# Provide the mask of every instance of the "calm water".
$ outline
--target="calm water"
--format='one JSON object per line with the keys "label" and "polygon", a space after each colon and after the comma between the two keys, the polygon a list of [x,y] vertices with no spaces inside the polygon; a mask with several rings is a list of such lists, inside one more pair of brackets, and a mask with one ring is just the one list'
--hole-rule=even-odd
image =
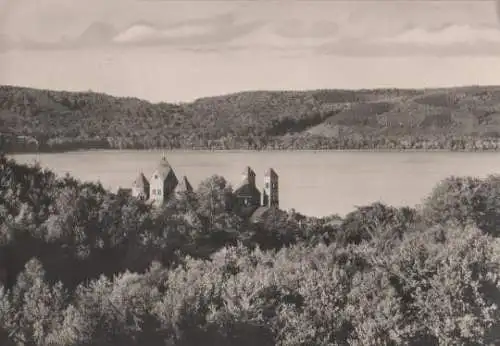
{"label": "calm water", "polygon": [[[337,213],[343,215],[352,210],[354,206],[367,204],[378,201],[398,206],[419,204],[438,181],[450,175],[471,175],[483,177],[489,174],[500,173],[500,153],[398,152],[206,152],[174,151],[166,154],[178,177],[186,175],[195,187],[201,180],[214,174],[223,175],[234,187],[241,179],[241,173],[247,164],[256,171],[258,186],[262,187],[263,174],[268,167],[273,167],[280,176],[280,204],[283,209],[294,209],[308,215],[321,216]],[[119,186],[128,187],[140,171],[149,177],[162,155],[161,151],[84,151],[62,154],[32,154],[14,155],[15,159],[22,163],[31,163],[38,160],[43,167],[47,167],[59,174],[69,173],[80,179],[94,181],[100,180],[104,186],[116,190]]]}

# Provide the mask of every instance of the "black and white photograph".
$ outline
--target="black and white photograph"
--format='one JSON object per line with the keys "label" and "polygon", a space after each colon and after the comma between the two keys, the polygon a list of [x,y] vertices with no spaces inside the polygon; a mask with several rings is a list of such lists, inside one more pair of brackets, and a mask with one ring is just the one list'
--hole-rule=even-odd
{"label": "black and white photograph", "polygon": [[500,345],[500,19],[500,0],[0,0],[0,346],[405,346]]}

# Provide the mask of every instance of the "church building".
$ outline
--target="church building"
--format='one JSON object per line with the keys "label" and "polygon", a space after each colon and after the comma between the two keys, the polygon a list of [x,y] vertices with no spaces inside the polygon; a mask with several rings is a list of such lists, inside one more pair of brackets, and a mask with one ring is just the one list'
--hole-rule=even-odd
{"label": "church building", "polygon": [[142,172],[139,175],[132,184],[131,194],[135,197],[153,204],[159,206],[166,202],[170,198],[180,193],[187,191],[193,192],[192,186],[185,176],[179,181],[173,169],[164,155],[153,172],[149,181]]}
{"label": "church building", "polygon": [[[256,174],[251,167],[246,167],[242,174],[242,178],[240,183],[234,191],[235,204],[233,207],[235,212],[252,222],[259,222],[272,208],[279,209],[279,194],[278,175],[272,167],[266,171],[263,178],[263,187],[260,192],[256,183]],[[193,192],[193,187],[185,175],[179,180],[171,166],[164,155],[148,180],[145,175],[141,172],[133,182],[131,189],[120,189],[119,191],[128,193],[137,198],[157,206],[164,204],[171,198],[186,192]]]}
{"label": "church building", "polygon": [[242,179],[240,183],[234,191],[236,201],[236,205],[241,213],[249,215],[257,208],[261,206],[261,195],[260,191],[256,188],[256,174],[250,167],[246,167],[242,174]]}
{"label": "church building", "polygon": [[264,186],[261,194],[256,185],[256,173],[249,167],[247,167],[242,174],[242,181],[239,186],[235,189],[234,193],[236,201],[237,209],[242,217],[248,218],[253,222],[258,222],[273,208],[279,209],[279,195],[278,176],[276,172],[271,168],[264,173]]}

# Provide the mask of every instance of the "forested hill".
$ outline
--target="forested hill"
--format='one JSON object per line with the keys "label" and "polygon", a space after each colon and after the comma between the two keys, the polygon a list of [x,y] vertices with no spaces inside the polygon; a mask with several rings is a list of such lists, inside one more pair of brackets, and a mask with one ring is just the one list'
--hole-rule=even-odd
{"label": "forested hill", "polygon": [[494,150],[500,147],[500,87],[466,87],[443,89],[402,90],[394,89],[362,90],[266,91],[244,92],[222,96],[205,98],[184,104],[152,103],[134,98],[121,98],[93,92],[75,93],[6,86],[0,86],[0,145],[8,151],[52,151],[97,148],[114,148],[253,149],[436,149],[459,150]]}

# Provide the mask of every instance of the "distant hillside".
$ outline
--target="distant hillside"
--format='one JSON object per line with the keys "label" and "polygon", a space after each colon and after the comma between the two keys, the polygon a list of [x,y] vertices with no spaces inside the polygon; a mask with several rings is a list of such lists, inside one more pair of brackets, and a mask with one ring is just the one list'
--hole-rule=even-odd
{"label": "distant hillside", "polygon": [[388,89],[350,91],[346,90],[284,91],[279,92],[269,91],[242,92],[223,96],[204,98],[185,104],[152,103],[134,98],[120,98],[98,93],[84,93],[62,92],[7,86],[0,86],[0,144],[7,152],[34,151],[58,151],[97,148],[119,148],[250,149],[436,149],[459,150],[495,150],[500,148],[500,87],[465,87],[445,89],[408,90]]}

